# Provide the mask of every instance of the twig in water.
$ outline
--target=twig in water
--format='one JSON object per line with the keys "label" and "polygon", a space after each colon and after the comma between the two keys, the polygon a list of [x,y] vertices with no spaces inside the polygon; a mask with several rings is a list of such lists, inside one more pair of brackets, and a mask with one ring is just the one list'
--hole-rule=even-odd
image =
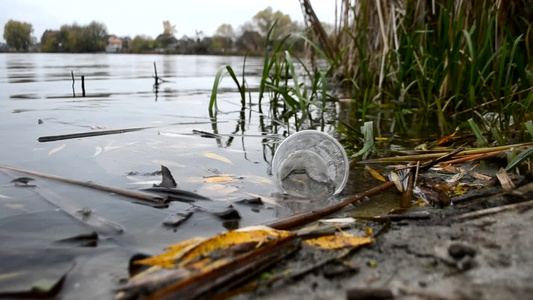
{"label": "twig in water", "polygon": [[154,127],[139,127],[135,128],[132,128],[112,130],[95,131],[78,133],[68,134],[63,135],[49,136],[39,137],[38,140],[40,142],[49,142],[61,140],[80,138],[97,136],[106,135],[118,134],[143,130],[152,128]]}
{"label": "twig in water", "polygon": [[70,134],[49,136],[39,137],[38,140],[40,142],[49,142],[61,140],[81,138],[98,136],[105,135],[121,134],[123,133],[139,131],[143,130],[163,127],[167,126],[178,125],[188,125],[195,124],[193,125],[202,124],[210,124],[213,122],[184,122],[182,123],[175,123],[167,125],[158,126],[138,127],[120,129],[95,131],[76,133]]}
{"label": "twig in water", "polygon": [[106,192],[117,194],[123,196],[140,200],[146,201],[152,204],[162,204],[167,201],[165,198],[155,195],[147,193],[123,189],[115,187],[107,186],[91,182],[85,182],[67,178],[38,172],[29,170],[26,170],[10,166],[0,164],[0,168],[43,178],[50,179],[79,186],[90,188]]}

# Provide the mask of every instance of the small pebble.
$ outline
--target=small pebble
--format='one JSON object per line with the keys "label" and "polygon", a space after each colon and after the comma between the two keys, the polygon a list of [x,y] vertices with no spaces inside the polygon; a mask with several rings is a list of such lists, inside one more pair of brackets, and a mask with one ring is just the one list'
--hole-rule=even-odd
{"label": "small pebble", "polygon": [[457,243],[453,243],[448,247],[448,251],[449,255],[455,259],[459,260],[466,256],[474,257],[476,255],[477,251],[473,247],[463,244]]}

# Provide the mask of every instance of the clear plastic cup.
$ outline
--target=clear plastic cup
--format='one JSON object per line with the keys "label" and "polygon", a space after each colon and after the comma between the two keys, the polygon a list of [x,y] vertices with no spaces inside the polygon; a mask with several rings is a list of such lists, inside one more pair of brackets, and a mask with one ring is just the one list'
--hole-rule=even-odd
{"label": "clear plastic cup", "polygon": [[276,182],[281,191],[289,195],[296,197],[312,199],[323,199],[335,194],[339,194],[344,188],[348,179],[349,171],[349,160],[343,147],[337,140],[326,133],[314,130],[305,130],[296,133],[286,138],[278,147],[275,152],[272,163],[272,172]]}

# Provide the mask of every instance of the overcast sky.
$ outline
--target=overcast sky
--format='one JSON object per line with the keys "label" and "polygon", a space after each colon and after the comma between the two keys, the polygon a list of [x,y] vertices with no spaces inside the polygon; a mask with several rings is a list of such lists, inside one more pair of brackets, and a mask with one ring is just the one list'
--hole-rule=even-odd
{"label": "overcast sky", "polygon": [[[256,13],[270,6],[274,9],[290,15],[293,21],[303,22],[303,18],[299,0],[158,0],[145,1],[125,0],[94,0],[86,1],[64,0],[0,0],[0,20],[1,30],[3,36],[3,27],[9,19],[31,23],[34,29],[33,34],[39,41],[44,31],[48,29],[58,30],[64,24],[73,24],[86,25],[94,20],[105,24],[109,34],[134,37],[139,34],[149,35],[154,38],[164,31],[162,21],[167,20],[176,26],[178,39],[184,35],[194,36],[196,30],[200,30],[210,37],[220,25],[226,23],[231,24],[235,30],[246,21],[250,21]],[[311,0],[314,9],[321,21],[334,23],[335,0]],[[0,41],[5,42],[2,36]]]}

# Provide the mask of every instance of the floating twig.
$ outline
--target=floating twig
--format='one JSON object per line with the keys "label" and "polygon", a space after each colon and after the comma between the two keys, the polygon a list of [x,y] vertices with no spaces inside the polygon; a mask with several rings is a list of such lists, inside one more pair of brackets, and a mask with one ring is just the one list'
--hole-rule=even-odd
{"label": "floating twig", "polygon": [[168,200],[159,196],[147,193],[108,186],[103,185],[91,182],[86,182],[54,175],[42,173],[34,171],[22,169],[10,166],[0,164],[0,168],[17,172],[25,174],[58,181],[75,185],[85,187],[115,194],[149,202],[152,204],[162,204]]}
{"label": "floating twig", "polygon": [[119,129],[114,130],[110,130],[94,131],[78,133],[50,136],[39,137],[38,140],[40,142],[49,142],[61,140],[80,138],[91,137],[105,135],[121,134],[124,133],[138,131],[148,129],[154,127],[139,127],[135,128]]}
{"label": "floating twig", "polygon": [[213,122],[184,122],[182,123],[175,123],[167,125],[157,126],[138,127],[119,129],[109,130],[93,131],[77,133],[60,135],[49,136],[39,137],[38,140],[40,142],[49,142],[61,140],[81,138],[98,136],[105,135],[121,134],[123,133],[139,131],[148,129],[159,128],[167,126],[182,125],[186,125],[209,124]]}

